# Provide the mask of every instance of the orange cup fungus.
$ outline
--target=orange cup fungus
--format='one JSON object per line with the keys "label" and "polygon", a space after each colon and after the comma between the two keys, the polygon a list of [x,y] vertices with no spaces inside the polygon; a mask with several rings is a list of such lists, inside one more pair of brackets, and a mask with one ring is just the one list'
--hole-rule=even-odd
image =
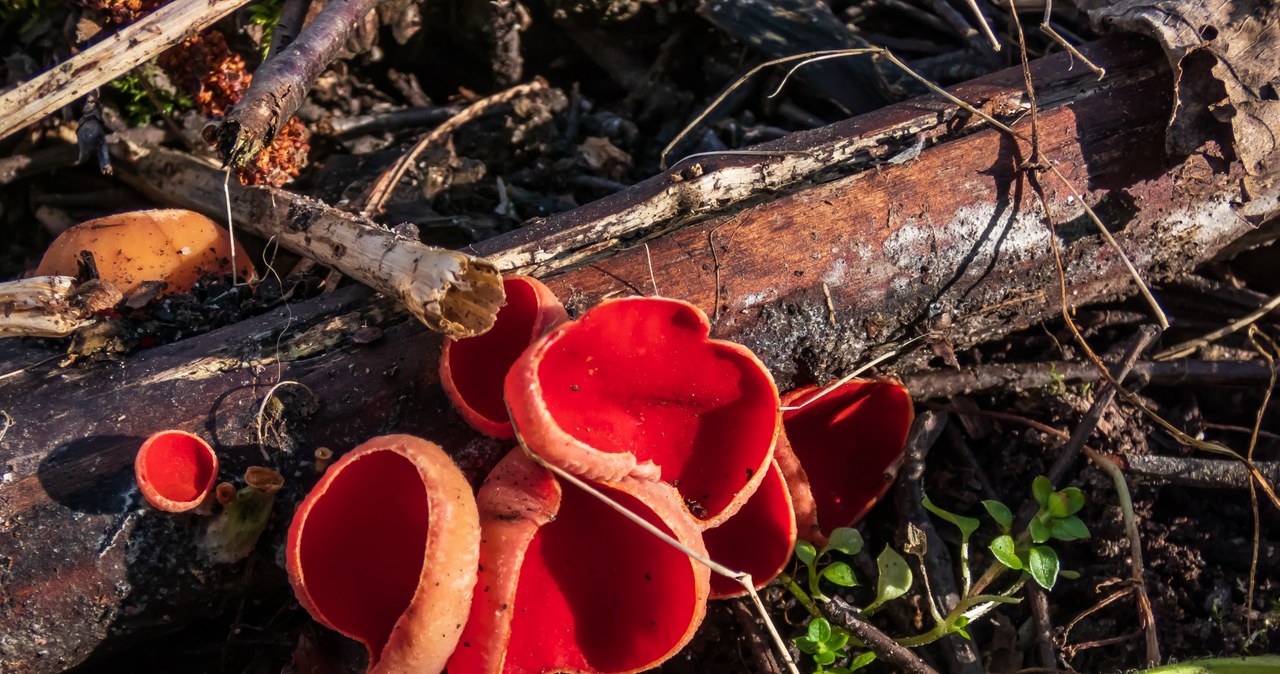
{"label": "orange cup fungus", "polygon": [[[166,294],[187,292],[206,273],[229,273],[231,269],[231,242],[228,232],[208,218],[196,212],[178,209],[164,209],[122,213],[87,221],[66,230],[51,243],[34,274],[76,276],[82,250],[92,253],[99,276],[127,295],[147,281],[167,282]],[[249,254],[236,242],[237,273],[241,278],[252,279],[255,275]]]}
{"label": "orange cup fungus", "polygon": [[[705,615],[710,570],[624,517],[580,488],[562,484],[518,449],[503,459],[482,485],[478,498],[483,534],[474,604],[460,643],[448,665],[449,674],[574,672],[593,674],[635,672],[652,668],[678,652],[691,638]],[[628,478],[599,488],[619,503],[700,554],[706,554],[698,528],[685,511],[675,490],[665,483]]]}
{"label": "orange cup fungus", "polygon": [[[730,569],[751,574],[754,588],[761,589],[779,575],[790,561],[797,537],[797,525],[787,485],[775,459],[771,464],[760,486],[739,511],[722,524],[703,532],[704,541],[711,559]],[[710,599],[725,599],[746,595],[746,590],[738,582],[717,574],[712,574]]]}
{"label": "orange cup fungus", "polygon": [[154,434],[145,440],[135,458],[135,477],[141,493],[152,506],[166,512],[184,512],[195,508],[204,502],[213,489],[218,470],[218,459],[211,447],[198,436],[180,430],[166,430]]}
{"label": "orange cup fungus", "polygon": [[536,279],[522,276],[507,276],[504,280],[506,303],[499,311],[493,327],[482,335],[461,340],[445,339],[440,362],[440,381],[445,392],[466,422],[478,431],[490,437],[505,439],[515,437],[503,396],[503,382],[511,366],[531,343],[552,328],[568,319],[567,312],[551,290]]}
{"label": "orange cup fungus", "polygon": [[286,551],[286,570],[300,604],[320,623],[363,644],[369,653],[369,672],[440,672],[454,649],[469,612],[476,575],[480,529],[475,499],[464,475],[438,445],[409,435],[390,435],[370,439],[334,463],[299,506],[289,530]]}
{"label": "orange cup fungus", "polygon": [[740,344],[710,339],[707,315],[689,303],[672,299],[636,297],[606,301],[543,336],[519,357],[506,378],[505,393],[514,426],[527,448],[549,462],[586,479],[616,483],[627,476],[663,480],[675,486],[702,527],[716,526],[738,510],[764,477],[779,430],[779,397],[771,376],[750,350]]}
{"label": "orange cup fungus", "polygon": [[823,390],[813,385],[794,390],[783,396],[783,407],[799,407],[783,413],[784,434],[777,447],[776,459],[790,490],[800,538],[822,546],[833,529],[854,525],[863,518],[891,486],[903,456],[914,413],[910,395],[899,382],[884,380],[852,380],[824,394]]}

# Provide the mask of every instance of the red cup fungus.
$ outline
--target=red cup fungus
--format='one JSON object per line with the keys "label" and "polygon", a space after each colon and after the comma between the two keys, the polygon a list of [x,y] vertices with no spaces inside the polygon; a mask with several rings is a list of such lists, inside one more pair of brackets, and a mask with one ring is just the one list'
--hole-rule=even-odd
{"label": "red cup fungus", "polygon": [[483,334],[461,340],[445,339],[440,362],[440,381],[447,395],[465,421],[479,432],[500,439],[513,438],[514,434],[503,397],[503,383],[508,371],[523,351],[536,339],[552,328],[568,319],[567,312],[551,290],[536,279],[522,276],[506,276],[503,283],[507,303],[497,313],[493,327]]}
{"label": "red cup fungus", "polygon": [[616,482],[627,476],[663,480],[675,485],[702,527],[716,526],[734,513],[759,484],[770,461],[779,426],[779,398],[770,373],[751,351],[738,343],[709,339],[709,323],[704,312],[686,302],[663,298],[634,297],[606,301],[543,336],[521,355],[506,377],[505,395],[515,428],[529,449],[554,465],[590,480]]}
{"label": "red cup fungus", "polygon": [[299,602],[320,623],[362,643],[369,652],[369,672],[440,672],[454,649],[470,609],[472,589],[475,583],[480,532],[476,503],[466,478],[438,445],[409,435],[390,435],[370,439],[334,463],[298,507],[289,530],[286,552],[286,569]]}
{"label": "red cup fungus", "polygon": [[[710,558],[730,569],[751,574],[754,587],[759,590],[777,577],[790,561],[795,545],[797,533],[796,520],[787,486],[775,460],[770,466],[760,486],[739,511],[719,526],[704,531],[703,536]],[[725,599],[746,595],[746,590],[735,581],[714,573],[710,578],[711,599]]]}
{"label": "red cup fungus", "polygon": [[145,440],[135,458],[135,477],[141,493],[152,506],[166,512],[185,512],[202,504],[213,490],[218,471],[218,459],[211,447],[198,436],[180,430],[167,430],[156,433]]}
{"label": "red cup fungus", "polygon": [[[470,618],[448,667],[450,674],[623,673],[650,669],[674,655],[690,640],[705,615],[710,571],[576,486],[561,483],[517,448],[501,461],[481,486],[478,497],[482,530],[479,573]],[[625,478],[617,483],[597,486],[615,500],[700,554],[705,552],[698,526],[684,509],[674,488],[661,482]]]}
{"label": "red cup fungus", "polygon": [[913,405],[908,391],[899,382],[886,380],[852,380],[823,395],[820,387],[808,386],[786,393],[782,398],[784,407],[800,407],[783,413],[784,433],[777,446],[776,459],[789,488],[796,515],[799,538],[822,546],[833,529],[850,526],[861,520],[891,486],[902,459],[908,434],[914,418]]}

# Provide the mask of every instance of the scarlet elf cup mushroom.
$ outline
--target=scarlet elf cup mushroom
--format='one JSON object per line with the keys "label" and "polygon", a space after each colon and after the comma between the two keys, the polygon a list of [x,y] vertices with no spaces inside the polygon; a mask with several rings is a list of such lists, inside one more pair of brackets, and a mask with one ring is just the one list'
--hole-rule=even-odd
{"label": "scarlet elf cup mushroom", "polygon": [[[470,618],[448,667],[450,674],[540,674],[548,672],[615,674],[650,669],[674,655],[690,640],[705,615],[710,570],[574,485],[563,484],[517,448],[498,464],[481,487],[478,498],[483,533],[478,578]],[[685,511],[674,488],[661,482],[625,477],[619,482],[597,486],[609,497],[699,554],[706,554],[698,528]]]}
{"label": "scarlet elf cup mushroom", "polygon": [[503,398],[503,381],[512,364],[533,341],[568,318],[563,306],[550,289],[536,279],[522,276],[506,276],[503,282],[506,302],[498,312],[493,327],[482,335],[459,340],[445,338],[440,361],[440,379],[443,389],[465,421],[483,434],[500,439],[515,437]]}
{"label": "scarlet elf cup mushroom", "polygon": [[783,395],[783,406],[789,409],[783,413],[784,434],[778,443],[776,459],[790,490],[800,538],[822,546],[833,529],[852,525],[861,520],[890,487],[901,462],[914,414],[911,396],[899,382],[887,380],[852,380],[829,390],[810,385]]}
{"label": "scarlet elf cup mushroom", "polygon": [[480,533],[475,500],[469,483],[447,454],[436,444],[409,435],[390,435],[370,439],[335,462],[299,506],[290,527],[286,550],[286,569],[300,603],[320,623],[362,643],[369,652],[369,672],[440,672],[453,649],[469,613],[476,574]]}
{"label": "scarlet elf cup mushroom", "polygon": [[605,301],[543,336],[521,355],[507,375],[504,392],[514,426],[528,449],[552,464],[591,481],[615,482],[627,477],[663,480],[675,486],[703,528],[718,525],[739,509],[765,476],[780,425],[779,398],[770,373],[748,348],[735,343],[710,339],[707,315],[689,303],[673,299],[637,297]]}
{"label": "scarlet elf cup mushroom", "polygon": [[202,504],[212,491],[218,471],[218,459],[212,448],[198,436],[180,430],[166,430],[155,433],[144,441],[135,458],[135,478],[141,492],[151,506],[166,512],[186,512]]}

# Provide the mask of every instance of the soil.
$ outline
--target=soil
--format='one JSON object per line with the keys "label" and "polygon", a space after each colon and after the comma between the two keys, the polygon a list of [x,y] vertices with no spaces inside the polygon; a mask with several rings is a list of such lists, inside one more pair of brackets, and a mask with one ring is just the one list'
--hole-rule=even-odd
{"label": "soil", "polygon": [[[489,13],[483,0],[453,2],[420,4],[420,28],[411,31],[386,16],[368,51],[331,66],[298,114],[312,132],[310,164],[288,188],[342,207],[360,200],[374,180],[424,132],[480,97],[538,76],[552,85],[548,93],[494,109],[460,129],[449,146],[425,153],[393,194],[379,220],[438,246],[461,247],[592,201],[659,172],[663,148],[728,82],[764,58],[744,34],[732,35],[703,19],[697,2],[531,2],[522,5],[517,60],[492,27],[511,18]],[[1206,655],[1275,652],[1280,638],[1280,517],[1261,499],[1258,538],[1248,491],[1177,486],[1136,476],[1129,481],[1142,540],[1147,586],[1165,659],[1184,660]],[[280,567],[255,556],[251,574],[268,590],[145,642],[116,642],[74,670],[83,673],[121,670],[201,672],[360,671],[360,648],[315,624],[282,589]],[[1063,568],[1080,573],[1048,593],[1052,646],[1063,660],[1050,665],[1085,672],[1121,671],[1141,665],[1144,642],[1129,579],[1129,548],[1114,488],[1107,475],[1081,460],[1062,484],[1084,489],[1089,540],[1058,545]],[[255,259],[269,251],[274,274],[252,294],[229,286],[228,279],[209,278],[191,294],[137,303],[114,319],[110,334],[69,346],[73,353],[98,359],[125,359],[132,351],[186,338],[334,288],[334,278],[260,242],[249,242]],[[933,500],[956,512],[977,515],[982,499],[996,498],[1015,507],[1029,498],[1031,481],[1049,468],[1060,440],[1018,422],[954,413],[927,461],[925,488]],[[70,223],[149,204],[90,164],[61,163],[0,183],[0,278],[11,279],[34,267],[47,242]],[[964,3],[832,0],[830,14],[860,40],[887,47],[944,86],[1011,65],[1011,48],[994,57],[950,26]],[[742,147],[841,119],[852,104],[828,95],[834,70],[769,96],[780,76],[768,73],[731,96],[705,124],[678,146],[674,156]],[[1196,276],[1155,288],[1175,323],[1161,344],[1176,344],[1246,313],[1280,290],[1280,251],[1271,246],[1207,266]],[[1244,450],[1265,396],[1266,384],[1228,388],[1188,381],[1173,386],[1132,386],[1154,410],[1189,433]],[[103,14],[69,4],[45,15],[0,8],[0,43],[13,45],[1,67],[11,82],[64,57],[74,38],[61,28],[82,21],[104,23]],[[753,631],[729,604],[715,604],[691,646],[661,668],[668,672],[771,671],[748,643]],[[1065,384],[1032,391],[994,391],[931,404],[1016,414],[1069,432],[1091,403],[1097,386]],[[929,367],[1082,359],[1069,332],[1058,320],[967,351],[937,354]],[[1030,609],[1024,601],[967,628],[989,672],[1012,672],[1039,666]],[[1194,456],[1125,402],[1105,413],[1089,444],[1102,454]],[[1120,348],[1145,316],[1143,304],[1131,301],[1084,309],[1077,318],[1100,354]],[[155,110],[117,89],[103,90],[104,118],[115,131],[137,123],[137,106],[180,147],[180,130],[203,126],[189,109]],[[68,113],[0,143],[0,161],[50,150],[74,139],[75,119]],[[216,25],[252,66],[261,57],[251,12],[240,12]],[[871,551],[898,540],[899,518],[888,498],[860,526]],[[786,638],[803,634],[806,616],[791,596],[775,587],[764,593]],[[1267,410],[1253,452],[1258,461],[1280,460],[1280,415]],[[917,601],[875,622],[895,636],[929,627]],[[1208,354],[1224,361],[1256,358],[1251,342],[1236,334]],[[1059,27],[1076,41],[1094,36],[1086,22],[1068,10]],[[865,82],[867,107],[912,93]],[[979,571],[991,561],[984,543],[997,533],[989,524],[977,534],[973,565]],[[1029,31],[1031,58],[1058,48],[1036,31]],[[920,655],[946,672],[942,648],[930,645]],[[1277,338],[1280,322],[1274,312],[1258,323],[1262,332]],[[61,355],[70,343],[46,340],[26,343]],[[857,604],[870,599],[865,586],[846,593]],[[1005,11],[987,8],[995,26],[1005,25]],[[1252,570],[1257,575],[1253,603],[1246,605]],[[1040,21],[1037,9],[1022,17],[1028,27]],[[939,532],[954,543],[955,532],[939,521]],[[1129,594],[1094,611],[1114,593]],[[875,569],[866,557],[854,566]]]}

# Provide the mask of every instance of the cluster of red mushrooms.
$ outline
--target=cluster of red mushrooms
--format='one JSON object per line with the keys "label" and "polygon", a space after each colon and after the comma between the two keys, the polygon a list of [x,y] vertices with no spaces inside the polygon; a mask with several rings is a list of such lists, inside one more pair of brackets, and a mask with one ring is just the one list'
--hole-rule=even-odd
{"label": "cluster of red mushrooms", "polygon": [[[513,276],[504,280],[507,302],[489,333],[446,344],[439,363],[442,385],[466,422],[485,435],[517,441],[475,492],[449,456],[433,442],[406,435],[377,436],[332,464],[298,508],[288,531],[287,573],[301,604],[317,621],[367,647],[370,672],[632,672],[652,668],[674,655],[690,640],[705,615],[708,600],[739,596],[745,590],[639,526],[587,491],[556,477],[546,464],[578,477],[691,550],[752,576],[758,588],[773,580],[790,560],[797,537],[821,543],[832,530],[858,521],[887,490],[902,454],[912,417],[911,401],[903,386],[888,380],[859,380],[828,389],[808,387],[780,396],[765,365],[742,345],[710,338],[706,314],[682,300],[638,297],[604,301],[572,321],[551,291],[535,279]],[[148,482],[174,488],[172,500],[192,500],[218,470],[193,458],[176,461],[181,476],[149,470]]]}

